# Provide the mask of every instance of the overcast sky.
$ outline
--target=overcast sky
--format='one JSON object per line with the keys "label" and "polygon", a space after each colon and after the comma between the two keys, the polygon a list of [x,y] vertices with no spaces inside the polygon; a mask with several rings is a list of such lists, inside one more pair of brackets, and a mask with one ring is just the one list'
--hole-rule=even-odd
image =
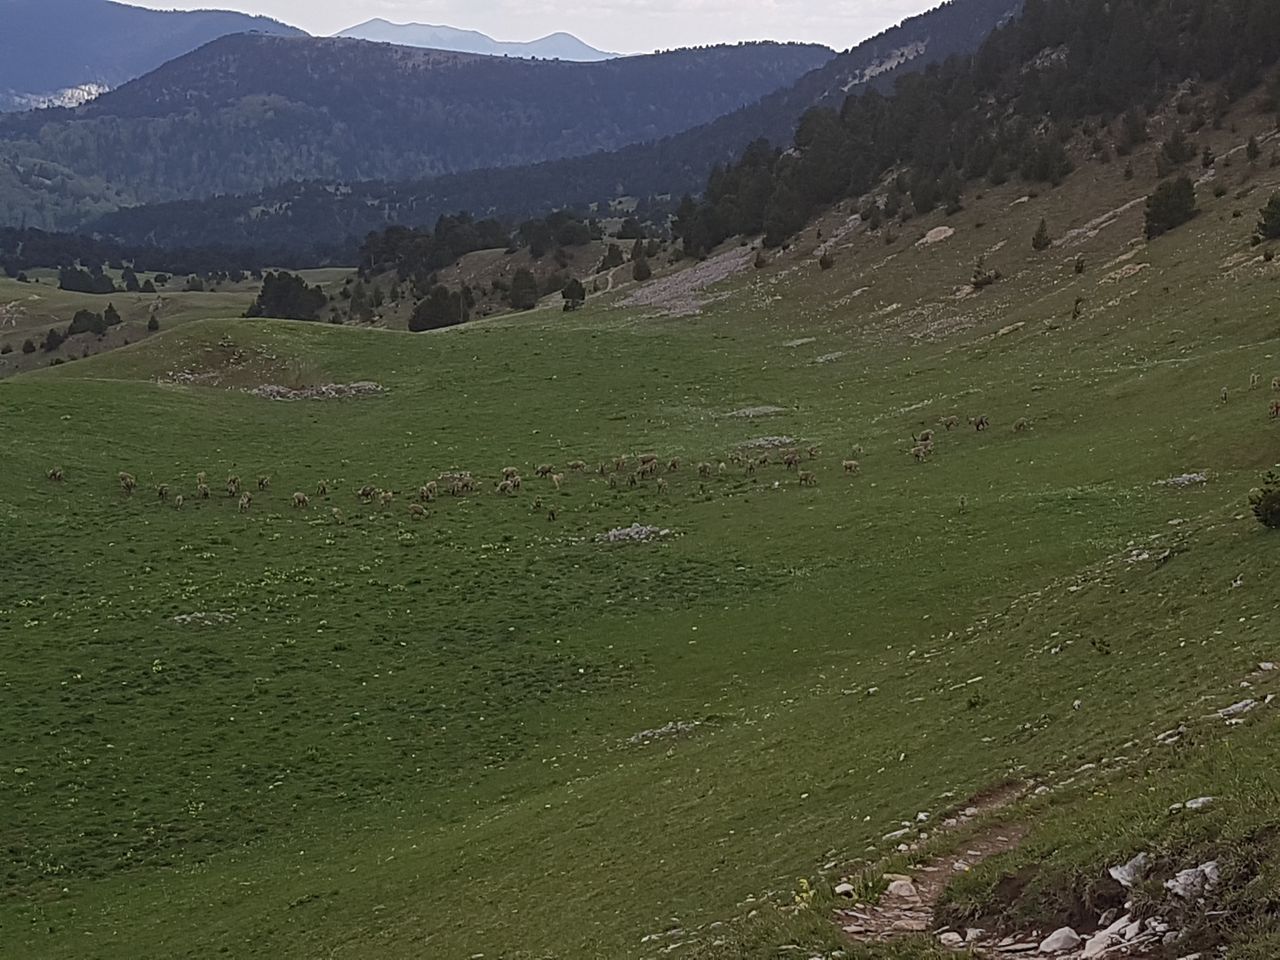
{"label": "overcast sky", "polygon": [[598,48],[627,53],[694,45],[762,39],[818,42],[842,51],[904,19],[937,5],[941,0],[687,0],[594,0],[575,6],[549,0],[375,0],[353,3],[348,0],[249,0],[178,2],[171,0],[125,0],[157,9],[227,8],[274,17],[318,35],[328,35],[377,16],[396,22],[432,23],[479,30],[501,40],[530,40],[562,29]]}

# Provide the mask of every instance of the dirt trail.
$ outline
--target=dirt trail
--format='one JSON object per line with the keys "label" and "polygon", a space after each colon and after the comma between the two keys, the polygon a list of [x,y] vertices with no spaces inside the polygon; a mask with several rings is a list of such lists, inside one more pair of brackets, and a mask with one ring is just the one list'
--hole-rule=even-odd
{"label": "dirt trail", "polygon": [[[882,942],[931,932],[943,937],[948,930],[934,927],[934,911],[946,887],[952,878],[991,857],[1015,849],[1029,830],[1025,824],[1014,822],[995,822],[969,838],[957,849],[914,866],[905,874],[884,874],[890,886],[874,905],[857,903],[835,910],[836,922],[853,942]],[[978,796],[963,811],[947,821],[935,835],[955,832],[976,819],[990,817],[1024,797],[1027,791],[1023,785],[1012,785]],[[964,933],[954,933],[951,938],[957,947],[964,943]]]}

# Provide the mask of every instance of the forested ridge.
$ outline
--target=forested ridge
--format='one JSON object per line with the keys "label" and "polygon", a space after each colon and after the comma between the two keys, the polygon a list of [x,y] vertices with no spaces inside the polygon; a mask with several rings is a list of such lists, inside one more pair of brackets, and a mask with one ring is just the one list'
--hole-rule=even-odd
{"label": "forested ridge", "polygon": [[74,229],[95,214],[134,203],[248,192],[301,179],[339,183],[375,179],[415,179],[477,168],[517,165],[610,149],[671,134],[718,117],[790,83],[833,56],[829,49],[812,45],[760,43],[682,50],[591,64],[489,57],[400,47],[357,40],[243,34],[221,38],[79,108],[0,116],[0,223]]}
{"label": "forested ridge", "polygon": [[[1081,120],[1098,119],[1089,149],[1100,156],[1124,153],[1146,137],[1146,113],[1179,83],[1221,81],[1209,111],[1188,109],[1186,129],[1217,119],[1231,100],[1270,78],[1280,54],[1280,3],[1261,0],[1028,0],[1021,16],[994,32],[973,56],[956,57],[921,74],[902,76],[890,97],[874,90],[849,96],[838,108],[817,108],[803,115],[790,150],[779,150],[762,141],[752,145],[735,163],[714,170],[700,201],[685,199],[673,228],[689,253],[703,253],[730,236],[763,234],[768,245],[784,243],[816,211],[839,200],[864,195],[890,170],[896,174],[883,204],[865,212],[872,219],[957,205],[966,182],[982,178],[998,184],[1014,176],[1033,182],[1056,183],[1072,169],[1066,145],[1083,130]],[[1184,164],[1195,155],[1194,149],[1175,158]]]}
{"label": "forested ridge", "polygon": [[393,181],[287,183],[252,194],[148,205],[108,213],[90,223],[90,228],[133,240],[148,238],[164,243],[189,244],[214,239],[222,243],[265,245],[309,252],[314,259],[349,256],[365,233],[395,224],[429,228],[440,215],[463,209],[480,216],[535,216],[551,208],[580,206],[624,195],[642,197],[700,191],[713,165],[733,161],[749,143],[761,137],[776,143],[789,142],[801,113],[815,104],[841,101],[847,89],[867,86],[890,91],[896,77],[957,53],[973,52],[994,27],[1017,11],[1021,0],[949,0],[933,10],[907,20],[817,67],[793,83],[733,112],[683,132],[618,149],[514,168],[486,168],[438,177]]}

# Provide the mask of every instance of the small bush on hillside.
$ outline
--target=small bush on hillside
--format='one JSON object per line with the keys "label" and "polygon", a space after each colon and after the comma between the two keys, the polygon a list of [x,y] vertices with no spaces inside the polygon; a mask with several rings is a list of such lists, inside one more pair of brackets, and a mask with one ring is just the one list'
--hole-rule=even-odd
{"label": "small bush on hillside", "polygon": [[1256,234],[1264,240],[1280,239],[1280,193],[1275,193],[1261,209]]}
{"label": "small bush on hillside", "polygon": [[147,332],[158,332],[160,328],[159,318],[153,315],[149,319],[147,325]]}
{"label": "small bush on hillside", "polygon": [[2,346],[0,346],[0,355],[5,355],[9,354],[13,352],[13,347],[11,343],[6,343]]}
{"label": "small bush on hillside", "polygon": [[258,297],[246,312],[245,317],[271,317],[300,320],[315,320],[328,300],[319,286],[308,286],[301,276],[281,271],[266,273]]}
{"label": "small bush on hillside", "polygon": [[1169,164],[1175,167],[1190,161],[1196,155],[1196,148],[1187,138],[1185,133],[1180,129],[1175,129],[1169,138],[1162,144],[1160,156]]}
{"label": "small bush on hillside", "polygon": [[1194,186],[1188,177],[1183,176],[1160,184],[1148,199],[1146,206],[1146,235],[1148,239],[1153,239],[1191,220],[1197,213]]}
{"label": "small bush on hillside", "polygon": [[972,276],[971,282],[975,290],[980,290],[997,282],[1001,278],[998,270],[987,270],[985,263],[985,255],[980,255],[977,259]]}
{"label": "small bush on hillside", "polygon": [[1034,251],[1039,252],[1046,250],[1051,246],[1052,240],[1049,234],[1046,220],[1042,218],[1032,240],[1032,247]]}
{"label": "small bush on hillside", "polygon": [[470,293],[451,291],[443,285],[437,285],[429,291],[427,296],[416,304],[408,322],[408,329],[414,333],[459,324],[469,319]]}
{"label": "small bush on hillside", "polygon": [[[536,305],[539,297],[539,291],[537,279],[532,272],[525,268],[520,268],[513,276],[508,294],[508,301],[513,308],[519,310],[528,310]],[[619,259],[622,251],[612,244],[611,249],[617,250]],[[621,264],[620,258],[617,265]]]}
{"label": "small bush on hillside", "polygon": [[75,314],[67,330],[67,336],[72,336],[84,333],[94,333],[100,336],[106,332],[106,324],[102,315],[85,309],[79,309]]}
{"label": "small bush on hillside", "polygon": [[824,252],[819,258],[819,265],[821,270],[825,271],[831,269],[834,265],[834,259],[829,252]]}
{"label": "small bush on hillside", "polygon": [[47,333],[41,345],[45,353],[51,352],[59,348],[65,340],[64,335],[56,329],[51,328]]}
{"label": "small bush on hillside", "polygon": [[32,339],[28,338],[24,342],[22,346],[22,352],[25,354],[30,354],[35,352],[36,346]]}
{"label": "small bush on hillside", "polygon": [[610,243],[602,260],[596,271],[601,272],[621,266],[625,262],[624,255],[620,246],[614,243]]}
{"label": "small bush on hillside", "polygon": [[1261,149],[1256,136],[1250,136],[1246,146],[1246,157],[1250,164],[1256,163],[1261,155]]}
{"label": "small bush on hillside", "polygon": [[643,282],[651,278],[652,274],[652,270],[646,258],[642,256],[638,259],[634,260],[632,273],[634,281]]}
{"label": "small bush on hillside", "polygon": [[1260,523],[1271,529],[1280,529],[1280,471],[1273,470],[1264,476],[1262,486],[1251,491],[1249,495],[1249,502],[1255,516]]}
{"label": "small bush on hillside", "polygon": [[566,283],[561,292],[564,303],[563,311],[568,312],[578,309],[586,300],[586,290],[580,279],[572,278]]}

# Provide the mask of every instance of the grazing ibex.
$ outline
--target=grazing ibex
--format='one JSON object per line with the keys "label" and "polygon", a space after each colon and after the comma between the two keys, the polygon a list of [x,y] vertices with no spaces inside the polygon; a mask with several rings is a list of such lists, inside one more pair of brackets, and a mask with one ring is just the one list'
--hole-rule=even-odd
{"label": "grazing ibex", "polygon": [[270,485],[270,477],[264,475],[259,477],[257,480],[257,486],[259,491],[264,491],[268,489]]}
{"label": "grazing ibex", "polygon": [[798,476],[798,481],[801,486],[817,486],[817,477],[812,471],[799,471]]}
{"label": "grazing ibex", "polygon": [[168,485],[162,483],[157,486],[156,491],[158,499],[162,501],[167,501],[169,494],[169,489]]}
{"label": "grazing ibex", "polygon": [[196,488],[196,493],[199,499],[206,500],[210,499],[210,489],[206,483],[199,483]]}
{"label": "grazing ibex", "polygon": [[426,510],[420,503],[411,503],[408,508],[411,518],[420,519],[426,517]]}
{"label": "grazing ibex", "polygon": [[952,415],[941,418],[938,422],[948,431],[950,431],[959,425],[959,417]]}
{"label": "grazing ibex", "polygon": [[185,500],[184,496],[180,494],[175,497],[174,501],[174,505],[175,509],[180,509],[183,507]]}
{"label": "grazing ibex", "polygon": [[244,513],[249,511],[252,503],[253,498],[251,494],[246,492],[239,498],[239,512]]}
{"label": "grazing ibex", "polygon": [[969,421],[974,426],[976,431],[980,432],[985,430],[991,425],[988,417],[984,415],[976,418],[970,418]]}
{"label": "grazing ibex", "polygon": [[63,481],[64,477],[64,472],[62,466],[53,466],[47,473],[47,477],[50,481],[59,482]]}
{"label": "grazing ibex", "polygon": [[1028,431],[1030,428],[1030,421],[1024,417],[1016,420],[1013,426],[1014,433],[1020,433]]}
{"label": "grazing ibex", "polygon": [[552,474],[550,478],[556,490],[560,490],[563,482],[564,482],[564,474],[556,473],[557,474]]}
{"label": "grazing ibex", "polygon": [[307,508],[309,505],[309,498],[305,493],[298,491],[293,494],[292,499],[292,504],[294,508]]}
{"label": "grazing ibex", "polygon": [[316,491],[316,495],[322,497],[327,496],[329,492],[329,489],[327,481],[322,480],[317,483]]}
{"label": "grazing ibex", "polygon": [[858,475],[860,471],[860,465],[859,461],[850,459],[851,460],[844,460],[842,464],[844,472],[848,474]]}

